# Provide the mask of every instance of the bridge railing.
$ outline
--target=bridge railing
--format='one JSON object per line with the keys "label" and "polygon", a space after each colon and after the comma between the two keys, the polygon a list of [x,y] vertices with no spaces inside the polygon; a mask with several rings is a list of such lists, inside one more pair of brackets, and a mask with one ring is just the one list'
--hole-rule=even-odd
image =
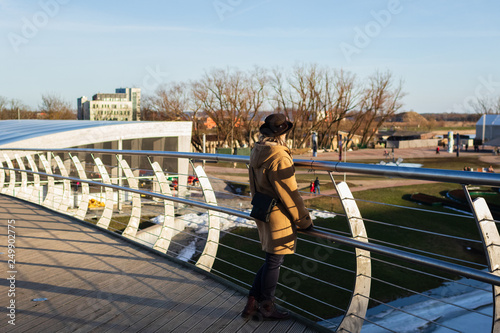
{"label": "bridge railing", "polygon": [[[297,253],[286,258],[277,292],[280,304],[332,330],[349,332],[394,331],[423,327],[435,327],[445,331],[462,331],[451,320],[458,316],[469,316],[476,325],[486,325],[498,331],[499,260],[498,248],[500,241],[493,213],[497,214],[496,206],[486,200],[500,185],[500,177],[494,174],[460,171],[303,160],[295,160],[299,182],[305,190],[312,175],[322,177],[322,196],[303,191],[303,196],[315,219],[315,230],[301,233]],[[89,222],[165,254],[176,257],[248,289],[256,271],[263,261],[254,220],[249,216],[248,173],[245,167],[249,157],[243,156],[172,152],[82,149],[20,149],[4,150],[0,173],[0,193],[18,197]],[[434,193],[450,187],[457,200],[445,199],[422,193],[402,194],[394,188],[376,191],[370,196],[358,191],[355,198],[348,183],[336,180],[338,174],[346,172],[367,181],[391,178],[417,179],[431,182],[426,185]],[[325,184],[326,178],[331,180],[330,187]],[[401,196],[411,199],[401,203]],[[178,158],[188,163],[177,163]],[[188,166],[179,171],[179,165]]]}

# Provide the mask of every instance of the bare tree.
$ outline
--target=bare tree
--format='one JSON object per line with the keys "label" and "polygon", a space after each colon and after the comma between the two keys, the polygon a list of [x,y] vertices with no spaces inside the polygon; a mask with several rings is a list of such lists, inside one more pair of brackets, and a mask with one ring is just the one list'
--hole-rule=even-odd
{"label": "bare tree", "polygon": [[357,106],[359,95],[359,86],[356,80],[356,76],[348,72],[341,70],[331,72],[327,71],[325,74],[325,105],[326,117],[325,121],[321,123],[322,126],[319,132],[319,147],[331,146],[333,140],[337,137],[341,124],[347,117],[349,113]]}
{"label": "bare tree", "polygon": [[395,87],[391,72],[376,72],[374,75],[370,76],[368,86],[365,90],[361,99],[358,112],[354,113],[354,122],[350,134],[351,138],[357,132],[362,136],[361,145],[366,145],[371,140],[378,130],[386,120],[397,112],[402,107],[401,98],[405,95],[402,92],[402,84],[401,80]]}
{"label": "bare tree", "polygon": [[4,120],[13,119],[31,119],[36,118],[36,113],[28,111],[28,107],[18,99],[8,99],[0,95],[0,119]]}
{"label": "bare tree", "polygon": [[10,119],[10,117],[8,117],[9,113],[8,104],[9,103],[6,97],[0,96],[0,119]]}
{"label": "bare tree", "polygon": [[0,97],[0,112],[2,112],[7,109],[8,100],[5,97],[1,96]]}
{"label": "bare tree", "polygon": [[500,114],[500,97],[499,95],[496,99],[492,97],[483,97],[479,98],[479,96],[476,101],[472,106],[474,110],[477,114]]}
{"label": "bare tree", "polygon": [[318,132],[318,142],[320,147],[329,146],[338,133],[340,123],[357,104],[359,92],[355,76],[347,72],[321,68],[314,64],[295,66],[291,74],[286,79],[280,69],[273,69],[273,75],[272,86],[274,93],[272,100],[276,111],[283,112],[293,121],[294,125],[291,135],[295,147],[302,147],[308,144],[313,131]]}
{"label": "bare tree", "polygon": [[53,94],[43,94],[42,97],[42,102],[39,106],[39,110],[42,114],[41,118],[46,119],[76,119],[76,114],[75,110],[71,106],[69,102],[65,101],[57,95]]}
{"label": "bare tree", "polygon": [[142,110],[143,119],[151,120],[174,121],[188,120],[189,116],[186,112],[189,108],[190,99],[188,86],[184,83],[172,83],[156,90],[155,94],[152,96],[146,96]]}
{"label": "bare tree", "polygon": [[375,74],[368,78],[368,86],[362,87],[355,75],[345,71],[322,68],[315,64],[294,66],[289,73],[275,67],[270,72],[257,66],[251,71],[245,72],[235,69],[213,69],[205,73],[202,78],[188,84],[176,83],[168,85],[156,91],[155,95],[144,97],[142,107],[143,119],[152,120],[193,120],[193,144],[198,150],[202,149],[202,134],[211,134],[215,136],[219,147],[234,147],[250,145],[258,139],[258,129],[264,112],[268,106],[276,112],[284,113],[295,124],[290,136],[294,147],[304,147],[308,145],[313,131],[317,132],[319,147],[330,147],[341,129],[348,130],[350,140],[354,134],[362,134],[362,144],[369,142],[383,122],[401,107],[401,82],[395,86],[390,72]]}
{"label": "bare tree", "polygon": [[295,147],[302,147],[309,141],[313,130],[318,130],[326,116],[325,101],[322,99],[325,91],[325,71],[314,64],[312,65],[298,65],[294,67],[292,72],[288,78],[284,78],[282,72],[278,69],[274,69],[272,73],[272,86],[274,93],[272,100],[275,104],[275,110],[285,113],[294,125],[291,135]]}
{"label": "bare tree", "polygon": [[259,67],[255,67],[246,80],[246,83],[244,88],[249,100],[248,109],[245,109],[241,117],[242,126],[243,126],[248,136],[247,141],[248,145],[258,141],[259,133],[258,128],[260,124],[262,111],[266,104],[268,93],[269,76],[266,70]]}
{"label": "bare tree", "polygon": [[246,75],[242,71],[228,69],[224,70],[220,69],[215,69],[206,73],[202,79],[193,85],[193,95],[196,100],[194,104],[199,105],[200,109],[215,123],[215,129],[219,145],[224,145],[233,148],[235,143],[239,142],[240,145],[247,141],[248,135],[244,129],[244,124],[247,120],[251,109],[251,102],[247,87],[248,80]]}
{"label": "bare tree", "polygon": [[193,123],[192,138],[191,140],[193,145],[198,151],[203,152],[203,134],[208,134],[207,128],[205,122],[203,108],[204,103],[203,102],[206,98],[207,91],[203,89],[201,83],[195,81],[190,84],[190,91],[191,109],[192,113],[191,120]]}

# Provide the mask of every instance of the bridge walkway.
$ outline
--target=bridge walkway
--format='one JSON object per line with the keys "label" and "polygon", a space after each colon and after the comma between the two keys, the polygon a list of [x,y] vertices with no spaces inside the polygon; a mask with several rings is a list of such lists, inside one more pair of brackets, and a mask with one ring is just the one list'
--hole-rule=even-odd
{"label": "bridge walkway", "polygon": [[[73,219],[27,202],[0,195],[0,225],[1,231],[0,256],[2,263],[0,286],[1,325],[9,332],[237,332],[315,332],[304,324],[294,319],[279,322],[271,321],[245,321],[239,315],[246,301],[246,296],[204,274],[114,236]],[[9,232],[15,232],[15,265],[9,268],[7,225],[12,225]],[[14,325],[9,324],[8,306],[14,300]],[[13,287],[15,295],[8,292]]]}

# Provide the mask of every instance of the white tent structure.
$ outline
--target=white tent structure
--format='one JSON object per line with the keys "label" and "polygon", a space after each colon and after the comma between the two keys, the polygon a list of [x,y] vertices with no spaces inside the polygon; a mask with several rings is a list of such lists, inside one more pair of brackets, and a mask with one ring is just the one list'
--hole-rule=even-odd
{"label": "white tent structure", "polygon": [[486,145],[490,145],[488,141],[494,140],[492,139],[500,138],[500,115],[490,114],[484,114],[479,120],[476,124],[476,139],[482,140]]}
{"label": "white tent structure", "polygon": [[495,147],[500,147],[500,136],[491,140],[488,140],[485,144],[485,145]]}

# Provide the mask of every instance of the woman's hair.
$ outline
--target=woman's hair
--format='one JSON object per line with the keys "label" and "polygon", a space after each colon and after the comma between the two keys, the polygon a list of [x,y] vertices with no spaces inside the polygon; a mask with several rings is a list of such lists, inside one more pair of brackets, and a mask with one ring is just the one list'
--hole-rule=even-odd
{"label": "woman's hair", "polygon": [[260,143],[271,142],[278,143],[276,144],[281,145],[287,147],[286,140],[286,135],[282,135],[277,137],[270,137],[262,135],[260,135],[259,140]]}

